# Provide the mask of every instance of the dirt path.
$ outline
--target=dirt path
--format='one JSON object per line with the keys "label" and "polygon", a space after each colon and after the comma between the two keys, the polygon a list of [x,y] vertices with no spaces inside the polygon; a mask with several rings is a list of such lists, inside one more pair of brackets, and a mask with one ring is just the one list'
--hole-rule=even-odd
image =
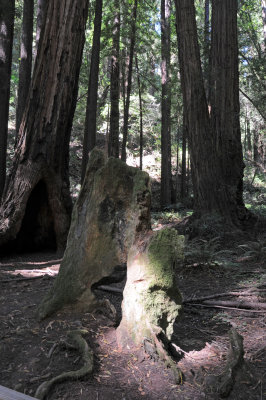
{"label": "dirt path", "polygon": [[[176,386],[172,372],[163,363],[154,361],[144,352],[143,348],[129,348],[127,352],[121,352],[117,349],[114,322],[102,313],[75,314],[67,312],[62,312],[40,323],[35,319],[35,310],[41,299],[51,285],[59,267],[60,261],[54,254],[42,253],[2,259],[0,266],[0,384],[33,396],[38,386],[43,382],[67,370],[80,369],[82,360],[77,352],[57,345],[61,339],[65,339],[68,331],[83,328],[89,332],[84,336],[95,353],[95,366],[93,375],[79,381],[67,382],[56,385],[49,395],[48,399],[130,400],[135,399],[164,400],[183,399],[214,399],[218,398],[214,391],[213,376],[221,373],[225,366],[229,344],[228,331],[233,325],[244,338],[245,366],[237,376],[233,390],[228,399],[236,400],[240,399],[257,400],[266,398],[266,323],[265,312],[242,311],[223,308],[212,308],[188,304],[184,306],[183,314],[175,325],[173,341],[180,350],[180,359],[178,363],[184,375],[183,385]],[[261,263],[239,262],[231,265],[210,267],[205,266],[181,267],[176,271],[180,288],[185,298],[197,297],[230,291],[245,292],[251,288],[259,287],[260,291],[249,295],[233,297],[235,301],[257,301],[265,303],[266,290],[265,266]],[[114,304],[119,312],[122,296],[118,293],[99,292],[100,297],[107,296]],[[24,280],[29,277],[37,279]],[[233,299],[224,297],[223,300]]]}

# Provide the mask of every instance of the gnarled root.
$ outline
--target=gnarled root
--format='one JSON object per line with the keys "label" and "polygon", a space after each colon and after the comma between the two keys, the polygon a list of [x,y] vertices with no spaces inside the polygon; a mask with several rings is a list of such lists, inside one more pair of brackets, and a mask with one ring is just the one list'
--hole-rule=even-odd
{"label": "gnarled root", "polygon": [[244,361],[243,358],[244,354],[243,341],[243,337],[233,328],[229,331],[230,343],[230,348],[228,352],[228,356],[226,365],[224,373],[220,377],[220,381],[219,392],[220,396],[224,398],[228,396],[233,388],[235,375],[237,371],[242,365]]}
{"label": "gnarled root", "polygon": [[79,379],[91,373],[93,369],[93,352],[89,347],[86,341],[82,336],[88,332],[85,330],[78,330],[76,331],[70,331],[67,335],[69,340],[73,343],[73,347],[81,353],[84,363],[83,367],[78,370],[65,372],[55,377],[48,381],[42,383],[37,389],[35,396],[38,399],[43,400],[51,389],[54,384],[62,382],[66,380],[74,380]]}

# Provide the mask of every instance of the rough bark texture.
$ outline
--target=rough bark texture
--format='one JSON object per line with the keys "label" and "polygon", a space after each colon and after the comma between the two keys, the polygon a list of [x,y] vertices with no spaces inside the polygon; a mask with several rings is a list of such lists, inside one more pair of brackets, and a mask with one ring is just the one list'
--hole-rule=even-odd
{"label": "rough bark texture", "polygon": [[20,54],[19,75],[18,96],[17,100],[16,121],[16,129],[17,133],[18,133],[27,97],[29,90],[31,80],[32,60],[32,51],[33,29],[34,0],[24,0],[22,25],[21,32]]}
{"label": "rough bark texture", "polygon": [[0,6],[0,200],[4,189],[6,177],[6,154],[7,146],[8,124],[9,107],[10,85],[11,68],[12,58],[12,52],[13,36],[14,24],[15,2],[14,0],[2,0]]}
{"label": "rough bark texture", "polygon": [[174,266],[176,262],[180,262],[183,258],[184,237],[179,235],[175,229],[167,228],[150,234],[132,246],[129,252],[127,267],[127,282],[123,293],[122,314],[122,320],[117,330],[117,335],[118,341],[121,346],[127,346],[129,336],[137,346],[142,344],[144,339],[154,342],[154,336],[162,334],[170,341],[173,331],[173,325],[181,309],[182,298],[176,284],[174,272]]}
{"label": "rough bark texture", "polygon": [[170,79],[170,0],[161,0],[161,28],[162,32],[161,39],[161,50],[162,60],[161,64],[162,84],[161,113],[162,114],[161,119],[161,207],[171,204],[171,181],[172,177],[171,170],[171,123],[170,118],[171,102]]}
{"label": "rough bark texture", "polygon": [[243,174],[244,166],[242,153],[241,136],[239,114],[240,110],[239,99],[238,45],[237,20],[237,12],[238,2],[235,0],[216,0],[213,5],[212,10],[212,21],[211,58],[211,87],[216,89],[211,90],[211,116],[212,130],[215,136],[215,146],[217,150],[217,161],[221,166],[223,189],[226,194],[226,202],[232,214],[235,213],[235,217],[240,219],[245,218],[246,212],[243,201]]}
{"label": "rough bark texture", "polygon": [[37,3],[37,14],[36,29],[35,48],[35,59],[37,54],[40,39],[41,35],[41,31],[43,26],[45,22],[47,7],[48,0],[38,0]]}
{"label": "rough bark texture", "polygon": [[132,81],[132,75],[133,65],[134,53],[136,33],[136,26],[137,14],[138,0],[134,0],[134,3],[132,11],[132,19],[131,28],[130,43],[129,60],[127,77],[126,92],[126,98],[124,110],[124,115],[123,136],[121,156],[121,160],[126,162],[126,148],[128,133],[129,112],[130,100]]}
{"label": "rough bark texture", "polygon": [[138,59],[136,55],[135,61],[136,65],[137,79],[138,86],[139,106],[139,110],[140,130],[140,134],[139,138],[140,148],[139,155],[140,153],[140,162],[139,167],[141,171],[143,167],[143,103],[142,99],[141,86],[139,72],[138,63]]}
{"label": "rough bark texture", "polygon": [[97,303],[91,287],[94,283],[111,274],[115,266],[126,262],[128,250],[133,242],[137,239],[140,233],[150,230],[150,201],[149,178],[148,174],[127,165],[119,159],[111,158],[106,163],[102,152],[95,148],[91,153],[85,177],[79,197],[73,211],[67,246],[57,279],[54,286],[42,303],[39,310],[39,317],[43,318],[70,303],[75,303],[75,307],[87,310],[92,309]]}
{"label": "rough bark texture", "polygon": [[97,101],[99,73],[100,49],[101,26],[102,20],[102,0],[97,0],[95,6],[94,30],[93,39],[93,44],[92,49],[90,69],[88,91],[86,111],[86,116],[84,133],[83,146],[82,169],[81,174],[82,182],[85,175],[89,152],[95,147],[96,141],[96,131],[97,109]]}
{"label": "rough bark texture", "polygon": [[[33,76],[30,92],[20,128],[12,170],[4,193],[1,207],[0,234],[0,247],[15,239],[20,231],[20,244],[21,250],[30,250],[23,247],[23,241],[31,239],[34,248],[34,241],[42,242],[42,231],[45,225],[40,221],[46,221],[49,227],[44,236],[49,238],[51,229],[56,239],[57,248],[64,247],[66,240],[70,222],[71,203],[69,190],[68,167],[68,153],[70,133],[76,100],[78,79],[83,47],[88,1],[53,0],[49,2],[43,37],[36,61]],[[32,232],[29,238],[28,226]],[[14,251],[16,242],[12,243]],[[35,223],[37,232],[35,236]]]}
{"label": "rough bark texture", "polygon": [[187,115],[188,127],[188,138],[191,160],[191,164],[194,193],[194,209],[197,216],[213,213],[217,213],[229,222],[238,225],[244,221],[248,216],[242,200],[242,187],[243,165],[239,125],[238,76],[237,65],[236,8],[237,0],[216,1],[213,3],[212,34],[212,73],[211,114],[209,114],[203,80],[197,36],[194,2],[190,0],[176,0],[177,25],[181,81],[185,111]]}
{"label": "rough bark texture", "polygon": [[113,35],[113,44],[111,64],[111,76],[110,99],[111,103],[110,118],[110,128],[108,144],[108,155],[118,158],[119,156],[119,107],[120,81],[119,83],[120,75],[119,55],[120,53],[120,0],[114,0],[114,6],[115,14],[114,18]]}

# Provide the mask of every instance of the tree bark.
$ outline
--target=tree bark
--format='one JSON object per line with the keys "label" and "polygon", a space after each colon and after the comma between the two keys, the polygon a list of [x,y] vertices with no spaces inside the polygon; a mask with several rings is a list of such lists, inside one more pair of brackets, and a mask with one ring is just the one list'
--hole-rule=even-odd
{"label": "tree bark", "polygon": [[92,51],[90,68],[89,81],[85,124],[83,144],[83,155],[82,162],[81,181],[83,181],[85,175],[89,152],[95,147],[96,141],[96,131],[97,109],[97,101],[98,87],[99,73],[100,51],[101,24],[102,22],[102,0],[98,0],[96,3],[95,8],[94,29]]}
{"label": "tree bark", "polygon": [[176,0],[179,57],[184,108],[188,123],[188,138],[191,160],[192,177],[194,192],[194,209],[197,216],[215,213],[224,218],[230,223],[238,225],[245,222],[249,215],[244,206],[242,197],[243,175],[243,164],[239,122],[238,76],[237,29],[236,21],[237,13],[237,0],[216,1],[213,3],[212,34],[212,64],[211,79],[213,90],[210,97],[211,105],[211,113],[209,114],[201,69],[200,56],[198,43],[194,4],[193,0]]}
{"label": "tree bark", "polygon": [[110,275],[116,266],[126,263],[128,251],[134,241],[141,235],[149,231],[150,227],[150,200],[149,177],[147,173],[127,165],[119,159],[111,158],[106,162],[103,152],[95,148],[91,154],[80,194],[73,210],[71,225],[67,246],[55,284],[43,301],[39,309],[39,315],[42,319],[68,304],[73,304],[74,309],[91,310],[100,305],[92,291],[92,285],[98,282],[103,278]]}
{"label": "tree bark", "polygon": [[140,162],[139,167],[141,171],[143,168],[143,106],[142,97],[140,80],[138,64],[138,59],[136,54],[135,63],[136,61],[136,65],[137,81],[138,85],[139,105],[139,110],[140,130],[140,135],[139,139],[140,147]]}
{"label": "tree bark", "polygon": [[22,27],[21,33],[20,54],[19,75],[18,96],[17,100],[16,121],[16,130],[17,134],[18,134],[21,121],[23,113],[29,90],[31,80],[32,62],[32,51],[33,29],[34,0],[24,0],[23,13]]}
{"label": "tree bark", "polygon": [[239,116],[240,111],[239,96],[238,46],[237,19],[237,0],[217,0],[213,3],[212,12],[212,28],[211,51],[211,85],[216,89],[211,92],[211,124],[214,135],[218,161],[221,167],[223,186],[227,197],[226,202],[232,216],[235,214],[234,219],[240,218],[245,218],[246,212],[243,201],[243,175],[244,167],[242,151],[240,123]]}
{"label": "tree bark", "polygon": [[180,194],[181,200],[184,201],[187,191],[187,176],[186,163],[187,143],[187,124],[185,114],[183,110],[183,123],[182,142],[182,168],[181,177]]}
{"label": "tree bark", "polygon": [[6,156],[7,146],[8,126],[9,108],[10,86],[11,69],[12,59],[13,32],[14,28],[15,0],[2,0],[0,7],[0,122],[1,120],[0,127],[0,201],[4,189],[6,178]]}
{"label": "tree bark", "polygon": [[162,60],[161,64],[162,84],[161,113],[161,177],[161,207],[171,204],[171,189],[172,187],[171,182],[172,178],[171,167],[171,123],[170,118],[171,102],[170,79],[170,0],[161,0],[161,50]]}
{"label": "tree bark", "polygon": [[110,99],[111,103],[110,118],[110,127],[109,136],[108,151],[108,155],[119,159],[119,108],[120,82],[119,84],[120,76],[119,58],[120,48],[120,0],[114,0],[114,6],[115,14],[114,18],[113,35],[113,46],[111,64],[111,76]]}
{"label": "tree bark", "polygon": [[132,73],[133,67],[134,53],[136,33],[136,26],[137,14],[138,0],[134,0],[134,3],[132,11],[132,18],[131,29],[130,42],[129,61],[127,77],[126,94],[126,99],[124,111],[123,137],[122,143],[121,160],[126,162],[126,147],[128,134],[128,130],[129,112],[130,100],[132,81]]}
{"label": "tree bark", "polygon": [[[65,244],[70,222],[71,202],[69,190],[68,159],[69,141],[77,94],[79,70],[81,62],[88,5],[88,0],[54,0],[49,2],[43,37],[36,61],[30,91],[20,127],[17,145],[10,177],[5,189],[1,206],[0,235],[0,246],[3,251],[3,245],[7,248],[8,241],[15,251],[16,244],[23,250],[29,250],[28,245],[32,247],[42,245],[49,241],[53,232],[57,249],[63,248]],[[19,243],[15,242],[17,236]]]}
{"label": "tree bark", "polygon": [[45,22],[47,7],[47,0],[38,0],[37,3],[37,13],[36,30],[35,49],[35,58],[36,58],[39,45],[39,43],[41,35],[41,31]]}

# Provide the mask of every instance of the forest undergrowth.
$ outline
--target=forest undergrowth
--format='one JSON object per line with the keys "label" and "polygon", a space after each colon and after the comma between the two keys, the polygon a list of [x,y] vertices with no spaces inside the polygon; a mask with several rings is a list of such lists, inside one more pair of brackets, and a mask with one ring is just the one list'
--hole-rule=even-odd
{"label": "forest undergrowth", "polygon": [[[266,284],[265,258],[266,253],[265,208],[265,183],[262,176],[257,172],[255,177],[253,168],[248,166],[245,184],[245,200],[247,205],[260,219],[256,229],[251,232],[224,232],[215,218],[203,221],[196,229],[197,235],[192,235],[189,220],[192,210],[187,208],[181,202],[164,211],[158,211],[158,165],[153,158],[149,171],[153,180],[153,206],[152,217],[153,229],[160,229],[168,224],[174,226],[186,235],[185,261],[176,267],[176,278],[183,297],[183,311],[181,317],[176,321],[172,342],[175,349],[175,360],[182,372],[182,383],[177,385],[171,370],[141,346],[121,351],[116,342],[115,329],[121,314],[122,291],[126,278],[108,288],[96,290],[96,294],[111,301],[116,309],[116,319],[103,310],[85,314],[73,313],[66,310],[41,322],[36,321],[35,314],[38,304],[52,284],[58,271],[61,259],[56,254],[46,253],[11,255],[1,260],[1,306],[0,311],[1,337],[0,384],[32,396],[43,382],[48,381],[61,373],[82,368],[82,358],[78,351],[68,345],[68,331],[82,331],[84,337],[94,354],[93,371],[81,379],[54,384],[46,399],[160,399],[213,399],[222,396],[221,386],[230,356],[230,329],[234,328],[243,338],[244,357],[240,362],[232,378],[233,384],[227,395],[228,399],[264,399],[266,394],[265,374],[266,366],[266,336],[265,332]],[[79,185],[75,171],[79,170],[79,152],[72,145],[71,168],[72,193],[78,192]]]}

